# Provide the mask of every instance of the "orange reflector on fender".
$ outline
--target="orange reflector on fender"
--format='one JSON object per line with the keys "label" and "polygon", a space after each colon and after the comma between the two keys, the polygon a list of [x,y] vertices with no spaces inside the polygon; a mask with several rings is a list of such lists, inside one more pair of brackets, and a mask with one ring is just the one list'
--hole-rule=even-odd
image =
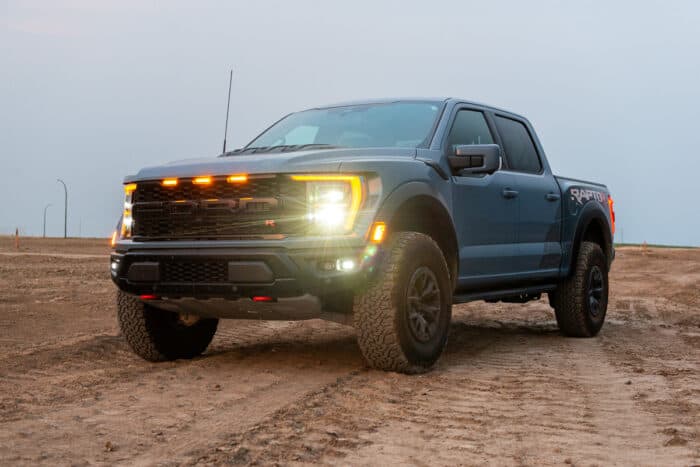
{"label": "orange reflector on fender", "polygon": [[110,245],[113,249],[116,245],[118,233],[118,232],[115,230],[112,235],[110,241]]}
{"label": "orange reflector on fender", "polygon": [[386,224],[383,222],[375,222],[373,225],[370,236],[370,240],[374,243],[381,243],[385,237],[386,229]]}
{"label": "orange reflector on fender", "polygon": [[608,198],[609,216],[610,214],[611,226],[612,234],[616,233],[615,232],[615,217],[614,206],[614,202],[611,196],[609,194]]}

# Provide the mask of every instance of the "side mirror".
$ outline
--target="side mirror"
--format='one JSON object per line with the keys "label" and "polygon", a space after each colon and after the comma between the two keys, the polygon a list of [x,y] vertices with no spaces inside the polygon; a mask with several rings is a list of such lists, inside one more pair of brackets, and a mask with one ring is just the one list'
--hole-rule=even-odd
{"label": "side mirror", "polygon": [[450,166],[455,174],[461,175],[472,174],[489,174],[498,170],[501,165],[500,147],[495,144],[485,144],[481,145],[460,145],[454,146],[454,155],[448,156]]}

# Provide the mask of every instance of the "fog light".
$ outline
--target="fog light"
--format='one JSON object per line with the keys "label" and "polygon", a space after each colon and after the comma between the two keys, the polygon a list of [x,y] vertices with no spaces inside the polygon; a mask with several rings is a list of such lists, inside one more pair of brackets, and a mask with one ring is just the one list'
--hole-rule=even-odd
{"label": "fog light", "polygon": [[338,259],[336,263],[336,268],[337,270],[347,272],[352,271],[355,269],[356,265],[355,261],[352,259],[346,258],[344,259]]}

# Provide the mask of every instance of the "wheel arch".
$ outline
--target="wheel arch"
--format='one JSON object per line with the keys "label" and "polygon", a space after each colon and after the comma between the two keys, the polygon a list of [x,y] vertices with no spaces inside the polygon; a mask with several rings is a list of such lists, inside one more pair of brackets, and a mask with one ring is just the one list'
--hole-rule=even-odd
{"label": "wheel arch", "polygon": [[606,215],[602,209],[592,204],[587,204],[581,212],[574,236],[572,247],[572,254],[567,269],[568,273],[571,273],[577,260],[582,242],[590,242],[598,244],[602,249],[607,261],[609,268],[612,261],[613,249],[611,228]]}
{"label": "wheel arch", "polygon": [[416,231],[429,236],[436,242],[444,254],[450,273],[450,278],[455,286],[458,274],[459,254],[457,237],[453,219],[447,206],[440,194],[433,191],[427,184],[419,182],[410,182],[401,186],[391,193],[381,207],[377,216],[377,220],[386,222],[389,232],[408,231]]}

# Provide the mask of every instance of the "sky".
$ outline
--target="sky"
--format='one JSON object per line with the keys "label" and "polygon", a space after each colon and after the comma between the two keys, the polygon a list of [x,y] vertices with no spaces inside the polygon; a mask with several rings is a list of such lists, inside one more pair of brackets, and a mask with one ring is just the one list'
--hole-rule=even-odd
{"label": "sky", "polygon": [[382,1],[166,1],[160,2],[117,0],[0,1],[0,235],[18,228],[26,235],[42,235],[42,213],[47,203],[47,235],[63,235],[63,188],[55,179],[65,179],[69,192],[68,236],[109,236],[121,210],[123,177],[145,167],[183,158],[217,156],[222,146],[229,68],[234,68],[228,147],[240,147],[285,113],[328,103],[367,98],[402,96],[454,96],[498,106],[527,116],[534,125],[555,174],[607,183],[614,196],[617,215],[617,241],[700,246],[700,210],[697,193],[700,165],[700,2],[691,1]]}

